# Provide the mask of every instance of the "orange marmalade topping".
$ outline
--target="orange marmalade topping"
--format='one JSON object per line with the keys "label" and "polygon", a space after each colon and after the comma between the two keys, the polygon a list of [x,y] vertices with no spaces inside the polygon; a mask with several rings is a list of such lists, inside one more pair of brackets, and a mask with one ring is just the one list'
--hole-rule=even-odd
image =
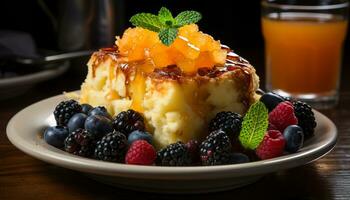
{"label": "orange marmalade topping", "polygon": [[204,67],[211,68],[215,66],[223,66],[225,63],[227,55],[227,51],[221,48],[220,42],[213,39],[210,35],[200,32],[196,23],[179,28],[179,34],[175,41],[169,46],[162,44],[158,37],[157,33],[138,27],[127,29],[121,38],[117,38],[116,44],[118,47],[119,52],[121,56],[125,56],[129,62],[145,60],[149,60],[152,65],[146,66],[151,70],[143,69],[141,71],[152,71],[156,68],[160,68],[172,65],[178,66],[183,72],[191,74],[193,73],[197,73],[198,69]]}

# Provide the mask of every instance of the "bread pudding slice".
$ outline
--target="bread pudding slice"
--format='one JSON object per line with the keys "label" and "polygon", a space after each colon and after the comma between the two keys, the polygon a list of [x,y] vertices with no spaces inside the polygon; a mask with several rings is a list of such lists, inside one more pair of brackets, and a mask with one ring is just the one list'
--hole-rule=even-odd
{"label": "bread pudding slice", "polygon": [[[124,41],[119,39],[116,47],[102,49],[94,53],[88,63],[88,73],[86,79],[81,88],[80,102],[90,104],[94,106],[105,106],[111,115],[115,115],[128,109],[136,110],[144,115],[147,130],[154,135],[155,145],[160,148],[179,141],[187,142],[192,139],[202,140],[207,134],[208,121],[221,111],[230,111],[244,114],[251,104],[258,100],[255,92],[259,86],[259,80],[254,68],[245,60],[233,52],[227,47],[219,44],[219,48],[198,53],[197,57],[186,48],[186,55],[191,54],[191,58],[187,57],[179,60],[173,58],[166,60],[170,55],[174,55],[174,51],[163,55],[164,51],[171,51],[176,48],[161,47],[155,50],[144,51],[146,56],[136,52],[135,47],[129,47],[129,54],[125,55],[126,50],[121,49]],[[158,50],[159,57],[146,55],[151,52]],[[138,44],[148,39],[144,37],[141,41],[133,41]],[[165,63],[163,67],[154,63]],[[215,61],[223,57],[225,56],[223,61]],[[131,57],[130,49],[135,54]],[[196,62],[190,62],[193,57]],[[211,67],[212,63],[217,64]],[[156,43],[153,47],[160,44]],[[174,46],[177,44],[175,40]]]}

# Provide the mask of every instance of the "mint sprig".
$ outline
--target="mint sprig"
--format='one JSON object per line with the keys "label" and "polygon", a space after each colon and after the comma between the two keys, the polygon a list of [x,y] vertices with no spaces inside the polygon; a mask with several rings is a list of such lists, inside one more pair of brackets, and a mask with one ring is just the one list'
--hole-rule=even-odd
{"label": "mint sprig", "polygon": [[258,101],[251,106],[243,119],[242,126],[239,137],[239,141],[240,141],[243,147],[253,150],[256,149],[263,139],[266,131],[268,127],[268,111],[266,107],[262,102]]}
{"label": "mint sprig", "polygon": [[178,34],[178,28],[182,27],[182,26],[191,24],[196,23],[203,17],[199,12],[195,11],[184,11],[180,13],[174,18],[171,12],[167,8],[163,7],[159,10],[158,15],[147,13],[140,13],[135,15],[131,17],[130,22],[135,26],[144,28],[158,33],[158,36],[161,42],[167,46],[170,46],[175,40]]}

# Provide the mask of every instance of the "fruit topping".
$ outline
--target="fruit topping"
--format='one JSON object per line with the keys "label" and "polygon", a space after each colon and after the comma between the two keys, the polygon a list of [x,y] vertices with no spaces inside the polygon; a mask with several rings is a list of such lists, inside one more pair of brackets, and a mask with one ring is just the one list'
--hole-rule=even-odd
{"label": "fruit topping", "polygon": [[81,112],[82,109],[80,105],[77,101],[73,100],[69,100],[67,101],[63,101],[59,103],[56,107],[54,111],[54,115],[57,125],[65,126],[68,122],[71,117],[75,114]]}
{"label": "fruit topping", "polygon": [[127,140],[124,134],[116,131],[109,133],[103,137],[102,138],[101,140],[97,141],[95,150],[94,151],[94,157],[99,160],[122,163],[125,159],[125,155],[127,151],[128,143],[127,145]]}
{"label": "fruit topping", "polygon": [[128,144],[130,145],[134,142],[138,140],[144,140],[151,144],[153,144],[153,139],[152,135],[147,132],[138,130],[134,130],[136,131],[131,132],[128,137]]}
{"label": "fruit topping", "polygon": [[88,112],[94,108],[90,105],[88,104],[81,104],[82,110],[81,112],[87,115],[90,113]]}
{"label": "fruit topping", "polygon": [[302,128],[296,125],[290,125],[284,130],[283,135],[286,141],[285,150],[286,151],[290,153],[294,153],[298,151],[303,145],[304,138],[304,134]]}
{"label": "fruit topping", "polygon": [[272,92],[268,92],[264,94],[263,94],[260,99],[261,103],[262,101],[268,109],[270,113],[279,103],[280,103],[284,101],[285,101],[281,96]]}
{"label": "fruit topping", "polygon": [[168,13],[168,19],[159,14],[158,16],[147,13],[141,13],[133,16],[130,20],[132,24],[136,26],[135,28],[130,28],[125,31],[122,37],[117,39],[116,44],[121,55],[127,57],[128,61],[144,61],[150,59],[154,65],[147,68],[160,68],[172,65],[177,65],[184,73],[196,73],[200,67],[207,67],[211,68],[217,65],[222,67],[226,61],[227,51],[221,48],[220,42],[215,40],[209,35],[199,31],[198,27],[195,23],[201,19],[200,13],[193,11],[187,11],[180,13],[177,17],[173,18],[169,10],[163,7],[160,12],[164,13]]}
{"label": "fruit topping", "polygon": [[127,136],[132,132],[136,130],[144,131],[145,129],[144,119],[141,114],[133,110],[129,109],[129,110],[121,112],[115,117],[113,121],[113,125],[114,129],[123,133]]}
{"label": "fruit topping", "polygon": [[210,132],[218,130],[222,129],[220,130],[224,131],[230,138],[235,138],[238,136],[241,129],[242,119],[241,115],[237,113],[235,113],[228,111],[227,112],[223,111],[216,114],[215,118],[210,121],[209,126],[209,130]]}
{"label": "fruit topping", "polygon": [[184,143],[180,142],[176,142],[178,143],[171,144],[157,152],[157,155],[156,164],[162,166],[188,166],[192,164],[191,157]]}
{"label": "fruit topping", "polygon": [[92,115],[88,117],[87,118],[84,125],[85,129],[92,134],[98,139],[101,138],[108,133],[112,132],[113,130],[112,121],[108,118],[104,116],[96,115]]}
{"label": "fruit topping", "polygon": [[189,153],[190,157],[192,161],[192,163],[199,163],[200,161],[200,149],[199,144],[197,140],[191,140],[185,144],[186,147]]}
{"label": "fruit topping", "polygon": [[62,148],[64,145],[64,141],[65,139],[68,135],[68,130],[66,127],[60,126],[52,126],[54,127],[49,127],[45,130],[44,135],[44,140],[49,144],[53,146],[58,148]]}
{"label": "fruit topping", "polygon": [[218,130],[209,134],[206,138],[201,144],[200,147],[200,157],[203,165],[217,165],[230,164],[231,162],[231,151],[232,149],[229,137],[227,135],[224,131],[220,130]]}
{"label": "fruit topping", "polygon": [[262,142],[260,144],[256,150],[256,153],[259,158],[263,160],[266,159],[274,158],[282,155],[285,145],[285,140],[283,136],[280,131],[276,130],[269,130],[265,135]]}
{"label": "fruit topping", "polygon": [[316,123],[315,119],[314,114],[311,107],[307,104],[303,102],[299,101],[294,101],[296,102],[293,102],[295,116],[298,118],[298,124],[303,130],[303,132],[304,134],[306,140],[314,135],[314,130],[317,124]]}
{"label": "fruit topping", "polygon": [[134,142],[133,142],[130,147],[126,155],[125,159],[125,163],[127,164],[146,165],[152,165],[154,162],[157,156],[156,152],[154,148],[148,141],[144,140],[138,140]]}
{"label": "fruit topping", "polygon": [[91,109],[88,114],[90,116],[94,115],[98,115],[106,117],[109,119],[113,119],[112,118],[109,113],[108,113],[106,108],[102,106],[98,106],[96,107]]}
{"label": "fruit topping", "polygon": [[70,153],[81,156],[85,157],[89,157],[92,156],[94,149],[95,139],[94,135],[83,129],[77,129],[77,130],[69,134],[67,138],[65,139],[64,144],[64,150]]}
{"label": "fruit topping", "polygon": [[84,128],[85,120],[86,122],[87,115],[83,113],[77,113],[73,115],[69,120],[67,125],[69,132],[70,133],[71,133],[79,128]]}
{"label": "fruit topping", "polygon": [[295,115],[293,106],[290,102],[286,101],[277,105],[269,114],[269,123],[274,127],[281,132],[283,132],[286,127],[290,125],[294,125],[298,124],[298,120]]}

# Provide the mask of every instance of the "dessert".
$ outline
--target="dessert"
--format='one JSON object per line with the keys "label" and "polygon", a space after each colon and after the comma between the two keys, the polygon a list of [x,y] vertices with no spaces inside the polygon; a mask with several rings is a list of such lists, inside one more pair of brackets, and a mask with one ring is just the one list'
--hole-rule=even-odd
{"label": "dessert", "polygon": [[133,16],[130,21],[138,27],[126,30],[123,36],[117,39],[116,46],[112,48],[106,48],[94,53],[88,63],[89,71],[86,79],[82,86],[79,102],[72,100],[63,101],[58,104],[53,112],[58,126],[49,127],[44,133],[44,140],[49,144],[70,153],[80,156],[104,161],[140,165],[177,166],[204,166],[234,164],[273,158],[298,151],[303,147],[304,141],[313,136],[316,125],[314,114],[310,106],[305,103],[286,98],[270,92],[261,95],[256,95],[259,81],[254,69],[247,61],[235,54],[227,47],[222,45],[210,36],[199,31],[196,23],[202,16],[194,11],[184,11],[174,18],[166,8],[162,8],[157,16],[143,13]]}
{"label": "dessert", "polygon": [[179,28],[177,37],[171,45],[167,46],[161,42],[156,33],[140,27],[127,29],[121,38],[117,38],[115,47],[102,49],[92,55],[88,63],[88,72],[87,77],[81,87],[80,102],[89,104],[93,106],[105,106],[111,115],[116,115],[121,112],[130,109],[140,112],[144,116],[146,128],[152,133],[155,139],[155,144],[159,149],[177,141],[187,142],[191,139],[204,139],[206,135],[206,129],[211,118],[221,111],[229,111],[244,114],[252,103],[256,101],[258,97],[255,92],[259,86],[259,80],[254,68],[245,60],[207,34],[200,32],[197,25],[191,24]]}

